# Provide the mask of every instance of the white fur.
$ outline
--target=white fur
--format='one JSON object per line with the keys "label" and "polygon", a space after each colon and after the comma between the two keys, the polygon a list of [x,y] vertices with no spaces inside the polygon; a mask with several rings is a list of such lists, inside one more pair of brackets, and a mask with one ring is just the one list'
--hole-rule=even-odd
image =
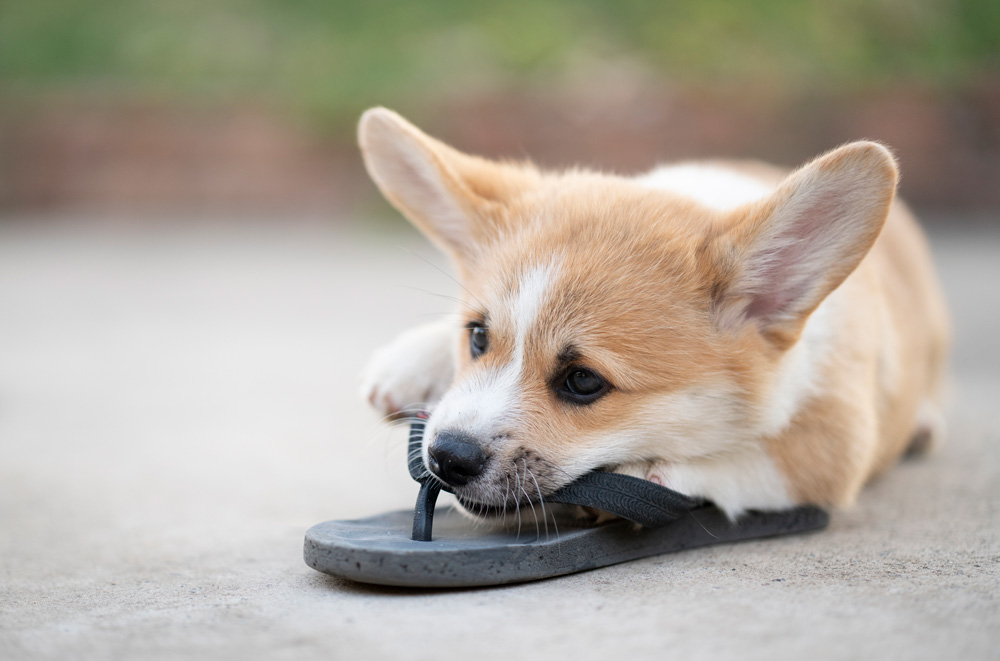
{"label": "white fur", "polygon": [[472,436],[488,447],[515,426],[522,397],[521,387],[523,376],[526,340],[542,309],[558,270],[557,262],[554,260],[527,270],[519,279],[517,291],[497,314],[509,315],[516,330],[514,352],[509,362],[502,367],[489,370],[477,370],[449,391],[434,411],[427,425],[424,441],[424,452],[440,430],[459,430]]}
{"label": "white fur", "polygon": [[705,164],[685,164],[661,167],[635,179],[637,183],[650,188],[670,191],[693,199],[711,208],[718,210],[728,210],[759,199],[770,193],[770,189],[759,181],[736,172]]}
{"label": "white fur", "polygon": [[555,258],[544,265],[534,267],[521,277],[516,297],[509,309],[516,325],[515,355],[514,359],[517,364],[519,373],[523,368],[523,361],[525,357],[525,346],[527,337],[530,330],[535,324],[558,270]]}

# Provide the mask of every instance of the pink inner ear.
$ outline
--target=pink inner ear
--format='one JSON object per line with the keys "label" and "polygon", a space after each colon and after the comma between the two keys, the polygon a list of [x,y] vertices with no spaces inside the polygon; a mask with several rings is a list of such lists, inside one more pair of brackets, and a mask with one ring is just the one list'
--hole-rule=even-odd
{"label": "pink inner ear", "polygon": [[373,132],[368,138],[370,171],[385,193],[410,216],[421,230],[447,250],[457,254],[463,251],[470,242],[469,218],[445,182],[446,174],[430,150],[415,138],[395,128],[391,128],[381,132]]}
{"label": "pink inner ear", "polygon": [[856,229],[856,224],[843,222],[848,212],[839,201],[836,191],[813,192],[806,200],[790,200],[785,208],[778,210],[771,221],[781,226],[777,233],[764,239],[765,244],[753,255],[749,268],[752,279],[752,296],[744,314],[749,318],[770,319],[808,307],[814,302],[807,299],[818,283],[836,263],[839,251],[837,245],[850,243],[849,234]]}

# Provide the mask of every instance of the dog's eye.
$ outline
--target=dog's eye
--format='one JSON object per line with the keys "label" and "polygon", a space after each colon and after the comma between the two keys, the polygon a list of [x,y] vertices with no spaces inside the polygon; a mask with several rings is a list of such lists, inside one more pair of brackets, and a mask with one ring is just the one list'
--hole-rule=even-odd
{"label": "dog's eye", "polygon": [[565,400],[578,404],[589,404],[601,397],[609,390],[608,384],[596,373],[586,368],[574,367],[568,371],[563,382],[557,391]]}
{"label": "dog's eye", "polygon": [[470,348],[471,354],[474,359],[479,357],[485,353],[489,345],[489,339],[487,330],[484,326],[477,324],[473,324],[469,326],[470,334]]}

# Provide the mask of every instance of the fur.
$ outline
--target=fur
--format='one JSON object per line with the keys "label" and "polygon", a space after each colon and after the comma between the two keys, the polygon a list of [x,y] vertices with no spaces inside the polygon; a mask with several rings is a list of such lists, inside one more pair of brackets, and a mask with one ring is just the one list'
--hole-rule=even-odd
{"label": "fur", "polygon": [[[442,431],[461,432],[481,446],[489,459],[481,475],[455,491],[463,503],[500,509],[543,497],[585,472],[601,467],[637,475],[714,502],[734,517],[748,509],[778,509],[804,503],[839,506],[850,504],[867,481],[887,468],[917,439],[924,450],[940,436],[942,383],[948,347],[947,313],[923,234],[904,205],[894,199],[899,172],[893,155],[879,143],[857,142],[840,147],[789,173],[755,163],[684,163],[632,178],[582,170],[543,172],[528,163],[495,162],[466,155],[432,139],[388,109],[366,111],[358,129],[367,171],[386,197],[452,259],[463,286],[462,323],[432,325],[407,333],[376,356],[363,377],[362,394],[385,415],[416,406],[430,410],[423,457]],[[593,371],[609,385],[606,393],[590,404],[572,403],[559,396],[560,380],[576,365]],[[477,359],[469,351],[469,323],[487,328],[489,349]]]}

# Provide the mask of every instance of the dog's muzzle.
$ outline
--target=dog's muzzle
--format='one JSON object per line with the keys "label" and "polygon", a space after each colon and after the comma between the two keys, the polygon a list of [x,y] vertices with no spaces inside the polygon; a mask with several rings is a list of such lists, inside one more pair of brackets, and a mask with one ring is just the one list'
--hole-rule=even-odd
{"label": "dog's muzzle", "polygon": [[460,487],[468,484],[483,473],[489,460],[488,456],[479,443],[471,436],[463,433],[445,430],[439,433],[428,449],[428,467],[433,474],[451,487]]}

